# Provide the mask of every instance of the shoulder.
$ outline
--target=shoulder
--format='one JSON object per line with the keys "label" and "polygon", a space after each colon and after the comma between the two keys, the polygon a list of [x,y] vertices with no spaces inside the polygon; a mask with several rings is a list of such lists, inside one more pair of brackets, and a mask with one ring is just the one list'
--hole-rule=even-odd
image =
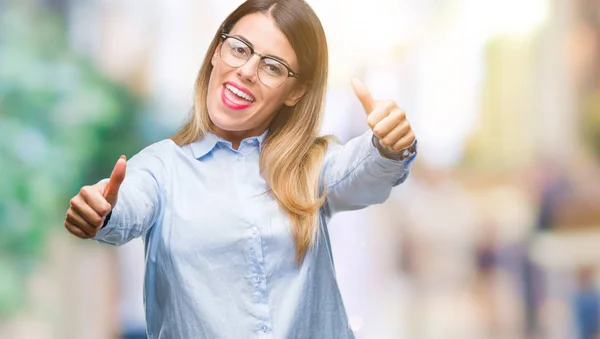
{"label": "shoulder", "polygon": [[164,139],[159,141],[158,141],[151,144],[145,147],[140,153],[142,152],[155,153],[169,153],[177,150],[181,148],[181,147],[176,144],[172,139]]}
{"label": "shoulder", "polygon": [[328,155],[332,152],[334,152],[344,145],[343,144],[339,139],[337,136],[333,135],[329,134],[331,135],[327,135],[319,137],[319,142],[325,143],[326,147],[325,149],[326,155]]}
{"label": "shoulder", "polygon": [[151,167],[155,169],[168,167],[164,165],[173,161],[174,155],[181,148],[170,139],[163,139],[147,146],[134,155],[134,156],[127,162],[134,166],[147,167]]}
{"label": "shoulder", "polygon": [[159,141],[158,141],[151,144],[142,149],[136,156],[150,157],[154,157],[165,160],[172,158],[174,154],[184,151],[184,150],[188,145],[179,146],[171,139],[164,139]]}

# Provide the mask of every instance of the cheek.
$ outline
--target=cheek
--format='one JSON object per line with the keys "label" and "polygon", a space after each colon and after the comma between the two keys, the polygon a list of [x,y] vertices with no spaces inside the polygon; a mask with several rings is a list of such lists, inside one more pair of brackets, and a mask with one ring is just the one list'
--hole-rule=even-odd
{"label": "cheek", "polygon": [[257,112],[260,116],[267,117],[271,117],[276,114],[276,112],[280,110],[283,105],[281,98],[283,97],[281,95],[267,94],[263,96],[262,103],[259,107],[257,107],[258,112]]}
{"label": "cheek", "polygon": [[218,91],[219,83],[218,77],[215,71],[215,69],[213,69],[210,76],[208,84],[208,90],[207,95],[206,102],[209,113],[213,111],[215,108],[216,103],[217,105],[217,100],[220,96]]}
{"label": "cheek", "polygon": [[217,64],[212,70],[210,74],[210,76],[208,84],[208,97],[209,101],[215,94],[219,94],[220,97],[220,87],[221,87],[225,77],[223,73],[224,69],[219,68],[218,62]]}
{"label": "cheek", "polygon": [[263,102],[270,107],[278,107],[283,104],[286,98],[286,91],[282,88],[273,89],[271,88],[265,88],[263,92]]}

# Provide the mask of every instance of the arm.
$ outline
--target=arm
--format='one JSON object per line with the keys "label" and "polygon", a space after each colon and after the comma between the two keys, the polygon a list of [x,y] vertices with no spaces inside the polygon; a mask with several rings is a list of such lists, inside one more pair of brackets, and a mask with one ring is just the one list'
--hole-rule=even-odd
{"label": "arm", "polygon": [[[362,82],[355,78],[352,81],[352,86],[367,115],[367,120],[370,130],[359,137],[355,138],[343,146],[330,144],[330,148],[325,158],[322,176],[322,183],[327,189],[327,196],[325,209],[330,216],[340,211],[360,209],[372,204],[380,203],[386,200],[390,193],[392,188],[405,181],[409,173],[413,161],[416,156],[416,139],[405,113],[394,101],[375,101],[366,87]],[[410,156],[406,158],[402,155],[406,152],[410,152]]]}
{"label": "arm", "polygon": [[416,156],[416,152],[404,160],[394,160],[384,157],[378,149],[373,145],[373,134],[371,129],[362,135],[351,140],[345,145],[330,143],[330,147],[325,157],[322,175],[322,182],[327,190],[326,209],[331,216],[337,212],[360,209],[370,205],[384,202],[390,194],[392,188],[404,182],[408,176],[412,164]]}
{"label": "arm", "polygon": [[164,188],[166,184],[167,174],[164,158],[168,153],[169,141],[162,141],[146,148],[129,160],[127,164],[127,174],[118,191],[118,201],[105,220],[104,225],[98,232],[93,239],[99,242],[114,245],[120,245],[145,234],[156,222],[161,214],[164,202]]}

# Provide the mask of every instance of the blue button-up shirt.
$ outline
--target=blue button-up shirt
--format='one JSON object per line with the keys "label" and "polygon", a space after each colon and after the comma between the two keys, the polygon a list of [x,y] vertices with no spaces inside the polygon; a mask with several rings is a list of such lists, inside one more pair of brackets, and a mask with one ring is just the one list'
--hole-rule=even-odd
{"label": "blue button-up shirt", "polygon": [[106,226],[98,232],[95,240],[118,246],[136,237],[144,238],[146,259],[144,293],[148,337],[153,338],[199,339],[204,338],[291,338],[322,339],[353,338],[336,280],[327,226],[328,221],[337,212],[356,209],[383,202],[389,195],[392,188],[406,179],[414,156],[406,160],[396,161],[382,157],[372,143],[372,131],[367,132],[344,145],[330,142],[319,181],[327,187],[327,199],[319,214],[319,223],[314,244],[299,267],[295,264],[295,250],[289,219],[268,191],[267,183],[260,174],[259,157],[264,135],[243,140],[237,151],[230,143],[210,133],[197,142],[180,147],[170,140],[164,140],[147,147],[128,161],[126,178],[120,189],[118,201]]}

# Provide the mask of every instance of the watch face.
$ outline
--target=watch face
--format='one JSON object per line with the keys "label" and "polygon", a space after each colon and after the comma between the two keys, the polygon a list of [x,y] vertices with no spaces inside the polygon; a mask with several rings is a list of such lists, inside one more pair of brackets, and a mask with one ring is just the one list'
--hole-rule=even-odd
{"label": "watch face", "polygon": [[402,154],[402,160],[406,159],[407,158],[414,154],[416,151],[416,139],[411,146],[403,151]]}

